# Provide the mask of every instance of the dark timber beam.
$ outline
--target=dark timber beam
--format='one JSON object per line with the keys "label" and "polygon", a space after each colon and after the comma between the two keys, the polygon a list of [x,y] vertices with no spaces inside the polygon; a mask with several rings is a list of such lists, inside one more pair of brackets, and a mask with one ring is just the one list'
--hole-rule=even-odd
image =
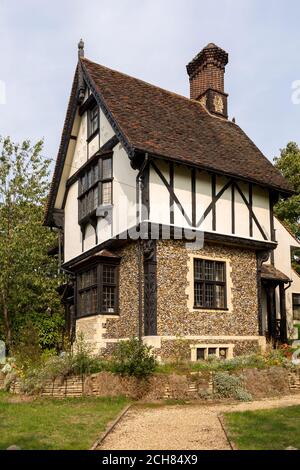
{"label": "dark timber beam", "polygon": [[[211,186],[212,196],[212,200],[215,200],[216,196],[216,176],[217,175],[213,174],[211,176]],[[216,231],[216,203],[214,203],[212,207],[212,230],[215,231]]]}
{"label": "dark timber beam", "polygon": [[192,226],[192,222],[186,213],[182,205],[179,200],[175,194],[173,189],[168,182],[162,173],[153,161],[151,159],[150,163],[153,168],[157,174],[160,178],[162,180],[173,199],[182,214],[190,226]]}
{"label": "dark timber beam", "polygon": [[[170,224],[174,224],[174,200],[171,192],[169,192],[169,196],[170,214]],[[173,192],[174,192],[174,164],[175,163],[171,162],[169,164],[169,170],[170,186]]]}
{"label": "dark timber beam", "polygon": [[248,209],[251,214],[251,216],[264,239],[265,240],[267,240],[268,239],[258,220],[253,211],[253,210],[245,196],[241,190],[239,186],[235,181],[234,184],[237,190],[242,198]]}
{"label": "dark timber beam", "polygon": [[253,187],[251,183],[249,183],[249,208],[250,206],[251,210],[249,210],[249,236],[252,237],[253,237],[253,219],[252,215],[253,211]]}
{"label": "dark timber beam", "polygon": [[193,168],[191,170],[191,193],[192,213],[192,224],[194,228],[196,225],[196,170],[197,169]]}
{"label": "dark timber beam", "polygon": [[232,180],[229,180],[225,185],[214,197],[209,205],[204,212],[197,224],[196,227],[200,227],[203,222],[215,205],[216,203],[226,190],[230,187],[233,182]]}

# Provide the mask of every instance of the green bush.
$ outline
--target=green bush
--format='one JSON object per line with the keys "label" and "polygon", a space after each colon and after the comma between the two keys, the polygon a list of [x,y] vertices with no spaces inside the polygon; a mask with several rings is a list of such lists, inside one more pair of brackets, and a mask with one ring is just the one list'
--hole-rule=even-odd
{"label": "green bush", "polygon": [[152,352],[152,348],[143,344],[136,338],[132,338],[132,339],[118,343],[116,350],[113,355],[112,366],[112,371],[119,374],[140,377],[146,377],[150,375],[155,371],[156,365],[156,360]]}
{"label": "green bush", "polygon": [[21,329],[19,340],[12,349],[13,356],[15,357],[16,363],[19,369],[25,372],[41,364],[42,360],[42,349],[39,342],[39,338],[37,329],[31,321],[28,321],[26,325]]}
{"label": "green bush", "polygon": [[251,394],[246,391],[243,387],[241,376],[231,375],[227,372],[217,372],[214,376],[214,392],[218,397],[223,398],[234,398],[243,401],[248,401],[252,400]]}

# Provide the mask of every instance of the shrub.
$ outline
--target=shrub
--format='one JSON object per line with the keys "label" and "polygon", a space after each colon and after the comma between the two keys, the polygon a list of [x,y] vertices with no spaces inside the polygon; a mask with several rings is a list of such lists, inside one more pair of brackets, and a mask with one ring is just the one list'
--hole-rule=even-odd
{"label": "shrub", "polygon": [[156,364],[156,360],[152,352],[152,348],[143,344],[136,338],[133,338],[127,341],[122,341],[118,344],[113,356],[112,367],[112,371],[124,375],[129,375],[139,377],[147,377],[155,371]]}
{"label": "shrub", "polygon": [[31,321],[28,321],[21,331],[20,338],[18,342],[13,348],[13,354],[16,360],[17,367],[23,371],[27,370],[41,364],[42,360],[42,350],[39,343],[39,338],[37,330]]}
{"label": "shrub", "polygon": [[242,380],[240,376],[232,375],[226,372],[217,372],[214,376],[214,391],[217,396],[221,398],[234,398],[243,401],[248,401],[252,400],[251,394],[246,391],[243,387]]}

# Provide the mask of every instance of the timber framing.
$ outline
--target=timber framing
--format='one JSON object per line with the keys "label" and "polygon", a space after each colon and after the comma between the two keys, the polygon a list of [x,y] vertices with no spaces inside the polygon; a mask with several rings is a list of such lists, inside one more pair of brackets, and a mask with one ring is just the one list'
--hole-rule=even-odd
{"label": "timber framing", "polygon": [[[187,214],[181,202],[175,193],[174,186],[174,164],[169,161],[169,168],[170,182],[168,182],[166,178],[158,167],[157,162],[150,158],[150,165],[154,170],[168,191],[170,200],[170,224],[174,224],[174,205],[175,203],[191,228],[195,229],[200,228],[202,224],[209,214],[212,213],[212,231],[216,232],[216,223],[217,219],[216,210],[216,205],[218,201],[227,190],[227,189],[231,188],[231,218],[232,216],[231,226],[232,234],[235,235],[235,192],[238,192],[247,208],[249,212],[249,237],[253,238],[253,222],[255,223],[264,240],[268,240],[268,238],[253,210],[253,186],[250,182],[248,186],[249,190],[249,200],[244,194],[237,180],[230,178],[218,192],[216,192],[216,176],[213,172],[211,175],[211,191],[212,199],[197,222],[196,191],[196,168],[191,168],[191,191],[192,213],[192,218]],[[272,237],[270,241],[275,241]],[[271,226],[271,234],[273,233]]]}
{"label": "timber framing", "polygon": [[[157,224],[146,221],[136,225],[108,240],[103,242],[81,254],[71,260],[64,263],[61,267],[72,271],[73,267],[87,258],[96,254],[102,250],[116,250],[129,243],[136,243],[137,239],[147,240],[151,240],[151,235],[156,234],[152,239],[160,240],[164,234],[168,233],[170,239],[178,239],[178,235],[182,234],[182,239],[189,242],[194,242],[197,238],[197,234],[203,234],[204,242],[220,244],[226,246],[235,246],[256,251],[265,252],[269,253],[272,250],[276,249],[277,244],[276,242],[252,240],[245,238],[209,232],[203,232],[199,230],[193,230],[191,229],[185,230],[181,227],[177,227],[169,225]],[[137,235],[135,238],[131,238],[132,234]]]}

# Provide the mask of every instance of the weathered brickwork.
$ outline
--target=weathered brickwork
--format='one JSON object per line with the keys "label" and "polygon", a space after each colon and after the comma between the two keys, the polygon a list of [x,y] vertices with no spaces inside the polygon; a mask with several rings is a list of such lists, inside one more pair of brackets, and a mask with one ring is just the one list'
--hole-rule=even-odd
{"label": "weathered brickwork", "polygon": [[[234,335],[253,336],[258,335],[258,316],[256,266],[256,259],[255,252],[236,248],[205,244],[203,249],[195,251],[187,250],[184,242],[180,240],[169,241],[159,241],[157,247],[158,318],[158,335],[165,336],[206,335],[214,336],[227,335]],[[200,310],[190,311],[187,307],[188,300],[186,292],[188,285],[188,275],[189,253],[199,256],[222,259],[228,259],[230,264],[230,277],[227,281],[231,283],[231,298],[232,308],[227,311],[220,311]]]}

